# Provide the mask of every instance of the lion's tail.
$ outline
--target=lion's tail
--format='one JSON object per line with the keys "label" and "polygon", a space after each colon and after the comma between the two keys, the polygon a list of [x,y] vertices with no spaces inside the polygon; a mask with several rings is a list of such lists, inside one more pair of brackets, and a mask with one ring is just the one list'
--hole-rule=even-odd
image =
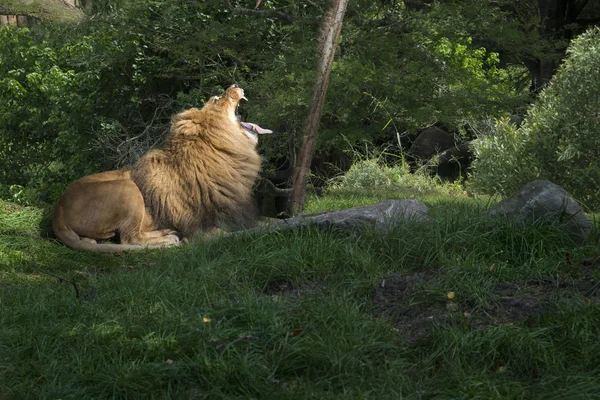
{"label": "lion's tail", "polygon": [[82,240],[80,236],[65,223],[63,211],[62,207],[58,206],[57,205],[52,222],[52,227],[55,234],[58,239],[67,246],[74,249],[80,249],[94,252],[111,253],[132,250],[140,250],[158,248],[163,248],[163,246],[147,246],[123,244],[101,243],[93,243]]}

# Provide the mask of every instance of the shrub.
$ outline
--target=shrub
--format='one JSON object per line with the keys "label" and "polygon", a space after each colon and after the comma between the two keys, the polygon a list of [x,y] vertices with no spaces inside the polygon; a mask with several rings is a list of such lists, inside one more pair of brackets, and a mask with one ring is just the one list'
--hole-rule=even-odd
{"label": "shrub", "polygon": [[471,188],[485,193],[507,195],[514,193],[523,184],[535,178],[543,178],[562,186],[581,202],[591,208],[596,208],[600,197],[600,145],[600,82],[598,75],[600,68],[600,28],[595,27],[573,40],[567,52],[567,57],[559,68],[554,79],[540,94],[535,103],[529,109],[522,126],[518,129],[502,120],[496,126],[497,134],[478,138],[475,144],[476,157],[470,184]]}
{"label": "shrub", "polygon": [[[55,184],[77,177],[82,164],[89,166],[94,163],[91,153],[85,151],[90,140],[85,135],[89,128],[90,121],[80,116],[92,114],[93,100],[91,95],[97,79],[85,72],[79,72],[60,66],[59,58],[81,51],[83,49],[66,47],[58,50],[52,48],[44,41],[35,41],[31,32],[26,29],[8,29],[0,29],[0,177],[2,198],[10,192],[12,199],[28,202],[44,197],[53,197],[56,190]],[[37,195],[29,190],[14,189],[22,186],[39,187]]]}
{"label": "shrub", "polygon": [[462,193],[463,189],[459,183],[446,183],[442,184],[438,178],[421,172],[411,173],[409,165],[403,160],[393,165],[385,163],[383,153],[378,157],[371,155],[366,158],[355,153],[356,160],[347,172],[331,180],[327,188],[328,192],[342,191],[340,192],[351,191],[355,189],[369,189],[377,191],[408,189],[418,192],[428,192],[432,191],[448,193]]}
{"label": "shrub", "polygon": [[373,158],[356,161],[345,174],[334,179],[332,186],[339,188],[374,188],[389,187],[399,183],[404,172],[402,168],[388,166],[380,162],[380,160]]}

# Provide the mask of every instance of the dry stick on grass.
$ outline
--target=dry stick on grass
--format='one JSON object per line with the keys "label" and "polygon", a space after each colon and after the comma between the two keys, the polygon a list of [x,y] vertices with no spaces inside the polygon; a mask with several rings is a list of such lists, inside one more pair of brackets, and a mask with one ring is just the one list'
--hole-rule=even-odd
{"label": "dry stick on grass", "polygon": [[90,291],[86,296],[82,296],[78,286],[76,282],[62,277],[49,272],[44,271],[38,268],[35,258],[32,253],[31,256],[34,268],[36,270],[43,274],[56,278],[60,281],[72,284],[75,290],[76,297],[80,302],[94,298],[96,295],[97,290],[96,287],[92,287]]}
{"label": "dry stick on grass", "polygon": [[248,335],[244,335],[246,336],[242,336],[232,341],[225,346],[221,351],[219,355],[221,357],[225,356],[224,355],[230,347],[239,342],[245,340],[257,339],[257,337],[256,336]]}

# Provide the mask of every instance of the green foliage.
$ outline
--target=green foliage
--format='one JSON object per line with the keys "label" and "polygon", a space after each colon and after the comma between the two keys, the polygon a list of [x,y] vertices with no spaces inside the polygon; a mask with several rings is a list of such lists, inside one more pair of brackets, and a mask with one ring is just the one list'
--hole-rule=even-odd
{"label": "green foliage", "polygon": [[403,176],[409,175],[409,171],[405,168],[391,167],[383,164],[377,159],[365,159],[352,164],[349,170],[341,176],[335,179],[334,187],[339,188],[374,188],[389,187],[399,183]]}
{"label": "green foliage", "polygon": [[600,199],[600,166],[597,162],[600,156],[600,120],[598,114],[600,107],[600,83],[597,78],[597,72],[600,67],[600,28],[593,28],[573,41],[567,52],[568,56],[560,67],[553,82],[542,92],[534,105],[529,109],[523,125],[518,129],[504,122],[500,122],[495,135],[480,137],[475,146],[477,158],[473,166],[472,187],[479,191],[506,195],[512,193],[529,180],[540,177],[561,185],[577,199],[595,210]]}
{"label": "green foliage", "polygon": [[526,135],[507,119],[499,119],[490,131],[479,137],[473,144],[475,159],[471,168],[472,172],[467,182],[468,187],[473,191],[490,194],[499,194],[505,196],[512,194],[519,190],[521,186],[539,176],[539,167],[534,160],[530,143],[529,137]]}
{"label": "green foliage", "polygon": [[[41,25],[30,31],[9,29],[0,32],[0,71],[2,90],[0,94],[0,197],[9,197],[24,202],[54,202],[67,183],[87,173],[123,167],[163,141],[171,116],[183,109],[199,105],[234,81],[244,87],[250,101],[239,108],[243,118],[273,129],[276,134],[262,140],[260,151],[271,162],[289,159],[290,147],[297,145],[308,110],[315,71],[316,40],[323,11],[321,3],[290,0],[264,1],[258,10],[239,12],[249,6],[248,1],[124,0],[94,0],[90,17],[76,26]],[[523,102],[523,67],[519,64],[500,65],[497,52],[486,48],[479,36],[485,34],[505,16],[494,1],[485,1],[486,30],[477,31],[468,8],[452,4],[437,4],[419,12],[409,10],[400,2],[376,2],[358,1],[350,4],[334,66],[320,131],[317,153],[365,142],[406,144],[403,137],[435,122],[456,129],[467,121],[507,114]]]}
{"label": "green foliage", "polygon": [[[95,165],[86,149],[86,138],[83,134],[89,127],[90,121],[80,117],[91,113],[93,105],[91,94],[97,79],[84,71],[78,72],[60,65],[65,57],[83,56],[81,48],[67,47],[55,50],[45,41],[35,42],[29,29],[0,29],[0,115],[0,183],[9,184],[1,189],[6,192],[12,185],[35,186],[43,184],[45,193],[52,193],[57,183],[60,187],[65,180],[72,179],[81,173],[80,169],[90,171]],[[26,201],[32,200],[31,196],[17,197]]]}
{"label": "green foliage", "polygon": [[[348,171],[331,179],[328,183],[326,190],[327,195],[341,196],[345,194],[351,197],[358,191],[371,190],[387,192],[397,190],[402,190],[411,192],[410,197],[417,193],[422,194],[431,192],[444,193],[463,193],[460,183],[442,183],[438,178],[419,171],[411,173],[411,168],[402,158],[386,152],[371,151],[366,148],[364,155],[355,150],[353,151],[354,161]],[[395,162],[389,161],[395,159]]]}
{"label": "green foliage", "polygon": [[379,8],[372,5],[369,13],[365,10],[345,22],[339,58],[335,64],[325,112],[321,142],[328,142],[338,146],[342,145],[341,132],[353,143],[366,139],[373,141],[394,143],[398,134],[405,135],[414,134],[418,130],[436,123],[455,131],[469,121],[481,119],[491,115],[498,116],[507,114],[526,99],[526,86],[520,81],[528,71],[521,65],[500,66],[498,53],[487,50],[473,40],[473,33],[460,24],[465,18],[454,20],[453,29],[440,29],[440,20],[437,7],[426,13],[413,14],[397,6]]}

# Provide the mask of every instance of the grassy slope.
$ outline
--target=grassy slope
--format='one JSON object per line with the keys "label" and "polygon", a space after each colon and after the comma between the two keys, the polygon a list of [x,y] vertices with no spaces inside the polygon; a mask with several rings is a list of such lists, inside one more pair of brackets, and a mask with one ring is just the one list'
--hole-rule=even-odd
{"label": "grassy slope", "polygon": [[[208,244],[161,251],[119,255],[101,255],[72,251],[39,235],[40,210],[0,204],[0,393],[8,398],[143,398],[434,398],[599,398],[600,384],[599,298],[594,284],[579,291],[577,284],[600,278],[593,264],[600,249],[590,244],[578,247],[556,227],[536,226],[519,229],[509,224],[484,225],[479,217],[489,201],[431,193],[422,198],[430,205],[436,222],[424,225],[405,224],[384,235],[372,233],[359,238],[313,231],[222,239]],[[379,310],[373,300],[384,279],[393,272],[426,274],[428,279],[405,300],[404,309]],[[512,287],[517,294],[544,297],[544,309],[519,319],[507,318],[496,306],[501,299],[497,287]],[[412,193],[361,194],[357,192],[312,199],[308,210],[315,211],[357,205],[391,197],[410,197]],[[444,322],[421,335],[407,336],[398,316],[433,314]],[[47,275],[44,271],[75,281],[85,300],[76,299],[74,286]]]}

